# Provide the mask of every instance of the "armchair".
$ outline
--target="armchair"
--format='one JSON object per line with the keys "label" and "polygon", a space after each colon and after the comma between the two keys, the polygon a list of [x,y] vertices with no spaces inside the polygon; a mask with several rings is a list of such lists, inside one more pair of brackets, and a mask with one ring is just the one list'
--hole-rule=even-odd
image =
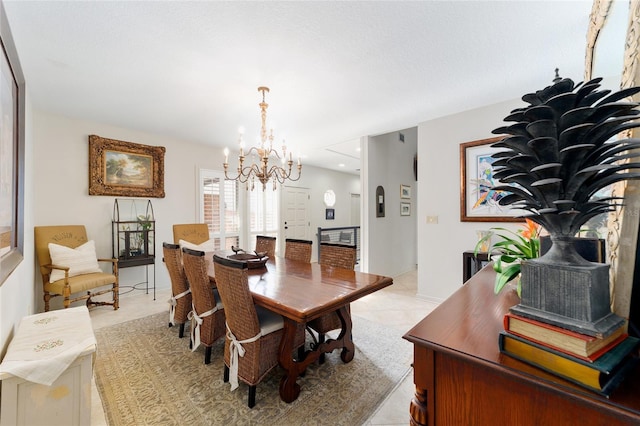
{"label": "armchair", "polygon": [[[66,225],[64,226],[39,226],[34,228],[36,254],[40,268],[43,284],[45,311],[49,311],[51,297],[63,296],[64,307],[68,308],[71,303],[86,299],[86,306],[107,305],[112,305],[114,310],[118,310],[119,300],[118,267],[117,259],[96,259],[94,243],[88,240],[86,230],[83,225]],[[112,302],[93,301],[92,297],[112,292]],[[102,272],[97,262],[110,262],[112,266],[112,274]],[[71,299],[71,294],[86,293]],[[111,288],[92,291],[92,290],[107,286]]]}

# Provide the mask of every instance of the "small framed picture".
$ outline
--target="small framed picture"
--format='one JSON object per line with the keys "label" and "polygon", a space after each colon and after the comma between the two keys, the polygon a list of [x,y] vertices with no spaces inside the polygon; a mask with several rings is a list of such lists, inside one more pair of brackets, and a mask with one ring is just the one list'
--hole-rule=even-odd
{"label": "small framed picture", "polygon": [[405,202],[401,202],[400,205],[400,215],[403,216],[410,216],[411,214],[411,203]]}
{"label": "small framed picture", "polygon": [[328,220],[334,220],[335,218],[335,209],[331,208],[327,208],[325,211],[325,219]]}
{"label": "small framed picture", "polygon": [[411,186],[407,185],[400,185],[400,198],[403,199],[410,199],[411,197]]}

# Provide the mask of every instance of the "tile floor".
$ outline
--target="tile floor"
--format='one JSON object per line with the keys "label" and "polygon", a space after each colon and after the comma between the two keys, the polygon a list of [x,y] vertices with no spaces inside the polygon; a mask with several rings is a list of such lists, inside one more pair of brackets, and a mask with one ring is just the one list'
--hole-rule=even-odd
{"label": "tile floor", "polygon": [[[417,274],[415,270],[395,278],[393,285],[359,300],[351,304],[352,313],[372,321],[383,323],[393,328],[397,333],[399,338],[403,335],[414,325],[435,308],[437,304],[416,298]],[[170,295],[170,289],[158,289],[155,302],[152,295],[137,291],[121,296],[121,305],[117,312],[108,307],[94,307],[90,312],[94,329],[103,327],[168,310],[167,301]],[[365,423],[365,426],[378,426],[407,425],[409,421],[409,404],[414,393],[412,373],[405,378],[377,409]],[[100,398],[94,382],[92,388],[92,426],[104,426],[106,422]]]}

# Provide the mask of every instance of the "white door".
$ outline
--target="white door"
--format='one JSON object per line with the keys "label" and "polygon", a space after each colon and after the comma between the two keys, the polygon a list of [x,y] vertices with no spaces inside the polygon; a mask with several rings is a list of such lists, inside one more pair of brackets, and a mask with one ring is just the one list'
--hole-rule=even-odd
{"label": "white door", "polygon": [[308,188],[285,187],[283,193],[283,224],[284,238],[304,239],[309,240],[310,232],[309,208],[310,198],[310,193]]}

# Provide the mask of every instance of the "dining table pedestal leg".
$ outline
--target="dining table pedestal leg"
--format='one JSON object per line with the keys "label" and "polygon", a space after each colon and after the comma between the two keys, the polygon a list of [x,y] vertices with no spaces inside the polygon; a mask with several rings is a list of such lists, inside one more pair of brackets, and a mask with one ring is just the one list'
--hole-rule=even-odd
{"label": "dining table pedestal leg", "polygon": [[293,358],[294,346],[297,329],[299,323],[289,318],[284,317],[284,333],[280,345],[279,363],[286,373],[282,378],[280,382],[279,392],[282,400],[288,403],[295,401],[299,395],[300,391],[300,386],[297,382],[297,377],[304,372],[307,366],[318,359],[322,353],[332,352],[335,349],[342,348],[341,354],[341,358],[344,363],[348,363],[354,358],[355,350],[355,346],[352,340],[352,323],[350,313],[347,306],[343,306],[337,312],[342,324],[342,328],[339,335],[336,339],[329,339],[322,343],[319,343],[315,349],[305,351],[304,355],[301,359],[297,360]]}

